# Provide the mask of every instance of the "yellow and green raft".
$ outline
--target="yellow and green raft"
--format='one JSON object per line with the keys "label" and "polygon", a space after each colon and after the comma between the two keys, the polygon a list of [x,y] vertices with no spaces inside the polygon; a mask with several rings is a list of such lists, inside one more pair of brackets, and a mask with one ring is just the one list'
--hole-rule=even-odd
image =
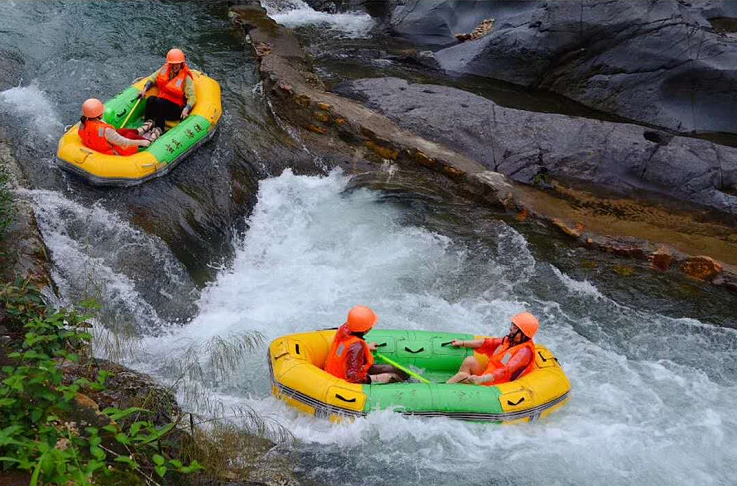
{"label": "yellow and green raft", "polygon": [[[137,154],[126,156],[109,155],[98,152],[84,146],[78,133],[79,122],[71,127],[59,141],[57,156],[58,165],[64,169],[79,175],[95,185],[110,185],[127,186],[139,184],[152,178],[161,176],[173,169],[176,165],[213,136],[222,115],[221,94],[220,85],[213,79],[198,71],[192,71],[197,101],[190,115],[182,122],[167,122],[167,131],[147,148],[139,150]],[[127,117],[130,118],[125,128],[136,128],[142,125],[145,106],[145,101],[137,104],[138,96],[146,83],[145,79],[135,83],[111,100],[105,103],[104,121],[119,129]],[[155,86],[147,93],[147,97],[156,96],[158,91]]]}
{"label": "yellow and green raft", "polygon": [[[520,379],[494,386],[479,386],[443,383],[458,370],[464,358],[474,354],[474,350],[467,348],[455,348],[447,344],[454,339],[468,340],[480,337],[467,334],[420,331],[374,330],[367,334],[366,339],[382,345],[380,353],[404,366],[422,370],[421,374],[430,380],[431,384],[415,383],[402,383],[375,385],[353,384],[328,374],[323,368],[336,330],[325,330],[279,337],[270,344],[268,355],[274,394],[292,406],[307,413],[337,421],[345,417],[360,417],[373,410],[392,409],[405,414],[499,423],[531,421],[545,416],[564,405],[569,398],[570,384],[555,356],[543,345],[536,345],[536,369]],[[487,356],[476,353],[476,357],[485,364]]]}

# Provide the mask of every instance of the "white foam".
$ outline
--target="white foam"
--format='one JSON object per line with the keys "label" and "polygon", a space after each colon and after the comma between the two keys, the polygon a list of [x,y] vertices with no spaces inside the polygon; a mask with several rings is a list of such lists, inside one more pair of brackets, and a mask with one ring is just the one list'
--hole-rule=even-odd
{"label": "white foam", "polygon": [[20,117],[21,122],[28,121],[29,127],[34,130],[34,137],[41,137],[51,140],[58,139],[63,130],[63,125],[60,121],[53,104],[44,91],[40,89],[36,81],[29,85],[16,87],[0,92],[0,109],[8,111]]}
{"label": "white foam", "polygon": [[556,266],[550,266],[555,274],[561,281],[572,293],[584,296],[592,297],[595,299],[604,299],[604,297],[593,284],[586,280],[582,281],[578,281],[561,272]]}
{"label": "white foam", "polygon": [[153,307],[139,291],[137,283],[124,272],[126,265],[136,265],[129,260],[133,254],[139,262],[149,259],[159,266],[170,291],[184,291],[193,288],[183,267],[171,256],[164,242],[131,226],[117,215],[107,210],[99,202],[87,207],[55,191],[39,190],[19,190],[18,195],[33,200],[36,217],[46,244],[52,254],[54,279],[69,304],[90,297],[101,299],[104,308],[117,318],[133,320],[139,328],[151,330],[164,324]]}
{"label": "white foam", "polygon": [[[378,311],[381,327],[459,331],[497,335],[506,329],[509,316],[528,307],[543,318],[539,341],[551,346],[562,363],[573,385],[572,399],[566,407],[542,422],[510,427],[404,417],[387,411],[339,425],[299,413],[272,397],[267,366],[260,350],[229,377],[204,381],[211,397],[229,405],[244,404],[279,421],[295,435],[303,473],[320,482],[369,485],[439,485],[451,482],[481,485],[493,477],[503,484],[679,484],[691,481],[705,485],[733,484],[737,424],[731,406],[737,399],[737,380],[734,376],[737,332],[683,319],[672,319],[624,307],[605,297],[589,283],[576,282],[559,271],[555,272],[568,294],[564,302],[546,302],[529,290],[537,274],[549,266],[537,265],[523,237],[509,227],[501,230],[496,256],[483,263],[463,245],[425,229],[402,224],[402,210],[365,189],[344,193],[348,179],[337,171],[326,177],[295,176],[291,171],[262,182],[247,234],[238,242],[235,260],[201,295],[199,314],[190,325],[165,337],[151,338],[144,343],[149,354],[139,366],[153,373],[163,358],[173,359],[189,345],[247,330],[261,332],[267,340],[288,333],[340,325],[349,306],[366,302]],[[587,317],[576,317],[582,297],[591,301]]]}
{"label": "white foam", "polygon": [[331,14],[314,10],[302,0],[269,0],[261,2],[271,17],[280,24],[291,28],[312,25],[325,27],[335,32],[338,36],[352,38],[363,38],[368,36],[375,23],[368,13],[352,12]]}

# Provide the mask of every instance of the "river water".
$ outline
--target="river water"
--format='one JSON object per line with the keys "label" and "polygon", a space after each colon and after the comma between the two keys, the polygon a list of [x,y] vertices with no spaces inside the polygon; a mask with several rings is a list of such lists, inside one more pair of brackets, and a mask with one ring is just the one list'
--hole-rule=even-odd
{"label": "river water", "polygon": [[[255,330],[269,340],[284,334],[340,325],[349,307],[360,302],[375,307],[384,328],[462,331],[493,335],[504,332],[510,315],[527,308],[542,319],[539,341],[554,350],[573,384],[570,404],[544,421],[520,426],[499,427],[446,420],[414,419],[382,411],[348,424],[336,425],[296,413],[271,396],[264,350],[259,348],[227,375],[210,370],[204,355],[202,376],[189,383],[227,406],[247,406],[290,430],[298,441],[283,447],[303,476],[319,483],[342,485],[670,484],[731,485],[737,483],[737,420],[733,412],[737,396],[737,312],[728,293],[673,275],[655,275],[645,265],[577,248],[531,223],[522,223],[455,197],[443,186],[387,165],[361,178],[326,168],[321,160],[307,153],[271,114],[260,92],[255,64],[238,31],[229,25],[225,7],[197,2],[16,2],[1,5],[0,44],[22,54],[28,71],[20,86],[0,93],[1,123],[33,187],[22,194],[33,199],[64,302],[97,295],[107,310],[100,320],[105,326],[132,327],[142,338],[128,363],[170,382],[169,366],[193,346]],[[170,45],[184,46],[194,65],[222,82],[225,116],[218,137],[166,177],[132,189],[94,189],[54,168],[54,146],[65,125],[74,122],[80,102],[92,94],[115,94],[137,76],[155,69]],[[326,26],[337,38],[370,36],[372,20],[364,16],[338,19],[295,3],[274,13],[286,23]],[[179,395],[186,405],[204,407],[183,390]]]}

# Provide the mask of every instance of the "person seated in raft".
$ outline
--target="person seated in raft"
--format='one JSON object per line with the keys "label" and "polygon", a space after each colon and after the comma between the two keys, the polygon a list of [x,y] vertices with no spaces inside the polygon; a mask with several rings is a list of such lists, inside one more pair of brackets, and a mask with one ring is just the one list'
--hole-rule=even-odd
{"label": "person seated in raft", "polygon": [[92,98],[85,101],[82,107],[82,115],[78,132],[83,144],[89,148],[104,154],[126,156],[136,154],[139,147],[148,147],[151,142],[141,137],[142,131],[131,129],[116,129],[111,125],[103,121],[104,105],[100,100]]}
{"label": "person seated in raft", "polygon": [[144,127],[154,126],[152,133],[152,140],[164,132],[166,120],[174,120],[185,119],[189,114],[196,103],[195,87],[192,74],[185,61],[185,55],[182,50],[174,48],[168,52],[165,65],[150,76],[138,98],[143,98],[146,92],[156,84],[158,91],[158,96],[149,97],[146,102]]}
{"label": "person seated in raft", "polygon": [[513,316],[509,334],[502,338],[489,338],[463,341],[455,340],[451,341],[451,346],[472,348],[477,352],[485,354],[489,357],[485,370],[478,359],[473,356],[469,356],[464,360],[458,373],[445,383],[471,383],[491,386],[512,381],[531,372],[535,367],[535,347],[533,338],[539,327],[539,323],[536,317],[530,313],[524,312]]}
{"label": "person seated in raft", "polygon": [[389,383],[407,380],[408,375],[390,365],[375,365],[371,352],[377,350],[377,343],[366,343],[364,336],[378,321],[378,316],[367,306],[354,306],[348,314],[347,321],[337,331],[326,361],[325,371],[337,377],[352,383]]}

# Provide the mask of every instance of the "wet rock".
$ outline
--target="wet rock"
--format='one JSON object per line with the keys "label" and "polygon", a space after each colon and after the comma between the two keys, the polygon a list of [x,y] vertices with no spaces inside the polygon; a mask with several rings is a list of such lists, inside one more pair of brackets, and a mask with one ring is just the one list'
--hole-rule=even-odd
{"label": "wet rock", "polygon": [[444,145],[483,164],[488,169],[506,174],[515,181],[532,184],[542,175],[558,177],[596,184],[625,194],[644,190],[712,208],[731,215],[737,215],[737,196],[725,191],[737,181],[737,149],[718,145],[703,140],[674,136],[648,128],[630,124],[606,122],[563,115],[522,111],[503,107],[485,98],[450,87],[409,83],[397,78],[379,78],[353,81],[338,85],[333,91],[364,102],[370,107],[387,116],[403,128]]}
{"label": "wet rock", "polygon": [[129,369],[123,366],[107,360],[93,358],[79,363],[65,363],[62,369],[65,376],[65,383],[71,383],[78,378],[85,378],[91,381],[96,381],[99,372],[105,369],[109,374],[104,391],[96,392],[88,389],[84,392],[102,408],[113,407],[123,409],[131,407],[139,407],[152,411],[145,418],[160,426],[171,422],[182,413],[174,395],[171,391],[159,385],[149,376]]}
{"label": "wet rock", "polygon": [[706,256],[695,256],[687,259],[681,263],[681,269],[687,274],[692,277],[700,280],[711,281],[723,271],[722,264],[710,257]]}
{"label": "wet rock", "polygon": [[665,272],[669,270],[671,265],[673,261],[673,256],[671,252],[667,249],[661,247],[657,250],[651,255],[651,267],[660,271]]}
{"label": "wet rock", "polygon": [[[536,0],[526,1],[460,2],[448,0],[407,0],[393,2],[389,23],[395,32],[423,44],[430,43],[443,48],[434,54],[441,66],[449,71],[497,79],[529,87],[554,91],[591,107],[638,121],[687,132],[694,131],[737,132],[737,119],[730,110],[737,98],[737,42],[714,31],[709,18],[734,16],[734,1],[678,2],[672,0],[632,1],[586,0],[581,2]],[[454,34],[470,31],[486,18],[496,18],[495,31],[480,40],[455,45]]]}
{"label": "wet rock", "polygon": [[12,87],[18,86],[21,82],[25,67],[25,63],[21,55],[16,52],[4,49],[0,49],[0,91],[3,91]]}
{"label": "wet rock", "polygon": [[[48,252],[37,224],[33,207],[30,201],[20,196],[15,196],[13,202],[14,210],[11,223],[3,240],[0,240],[0,280],[10,282],[19,279],[29,279],[42,288],[48,287],[55,290],[51,277]],[[0,129],[0,169],[8,174],[10,188],[14,190],[27,187],[27,183],[19,165],[13,156],[9,144],[5,142],[4,134]]]}

